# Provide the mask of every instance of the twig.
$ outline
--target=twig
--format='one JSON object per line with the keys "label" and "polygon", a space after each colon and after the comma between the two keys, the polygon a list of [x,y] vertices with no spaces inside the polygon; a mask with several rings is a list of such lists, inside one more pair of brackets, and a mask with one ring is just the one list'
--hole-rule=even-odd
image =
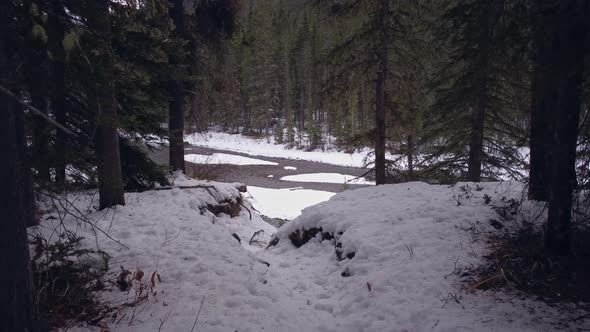
{"label": "twig", "polygon": [[60,198],[56,198],[46,192],[42,192],[43,194],[48,196],[53,199],[56,199],[60,204],[64,210],[65,213],[83,222],[83,223],[91,225],[93,229],[97,230],[111,240],[115,242],[126,249],[130,249],[130,248],[116,239],[111,236],[106,232],[99,227],[88,220],[81,211],[64,197],[61,197],[80,215],[78,216],[62,205]]}
{"label": "twig", "polygon": [[348,183],[349,183],[353,181],[357,180],[361,178],[363,178],[371,172],[374,171],[374,168],[369,169],[367,172],[366,172],[361,175],[358,176],[347,181],[345,182]]}
{"label": "twig", "polygon": [[158,331],[159,332],[161,331],[163,326],[169,318],[172,311],[169,311],[169,312],[165,314],[163,318],[160,318],[160,322],[161,322],[159,326]]}
{"label": "twig", "polygon": [[485,284],[501,277],[501,274],[499,273],[495,275],[477,283],[469,287],[469,291],[470,290],[476,289]]}
{"label": "twig", "polygon": [[264,233],[264,230],[260,230],[258,231],[257,231],[254,233],[249,241],[249,245],[253,244],[252,243],[254,238],[261,233]]}
{"label": "twig", "polygon": [[261,213],[261,212],[252,206],[251,205],[252,210],[253,210],[259,213],[260,215]]}
{"label": "twig", "polygon": [[202,300],[196,317],[192,327],[191,332],[193,332],[195,329],[196,325],[198,321],[199,316],[204,302],[206,298],[206,296],[204,296]]}
{"label": "twig", "polygon": [[208,189],[206,190],[212,189],[216,190],[215,186],[201,185],[196,185],[194,186],[169,186],[159,187],[147,189],[138,190],[137,192],[154,191],[170,190],[175,189]]}
{"label": "twig", "polygon": [[252,214],[250,210],[243,204],[241,203],[239,203],[239,205],[245,208],[249,213],[249,219],[252,220]]}
{"label": "twig", "polygon": [[0,91],[6,95],[12,98],[20,104],[34,113],[38,116],[42,117],[44,119],[66,133],[74,137],[77,137],[77,135],[57,122],[51,118],[46,114],[33,106],[28,104],[12,93],[11,91],[0,85]]}

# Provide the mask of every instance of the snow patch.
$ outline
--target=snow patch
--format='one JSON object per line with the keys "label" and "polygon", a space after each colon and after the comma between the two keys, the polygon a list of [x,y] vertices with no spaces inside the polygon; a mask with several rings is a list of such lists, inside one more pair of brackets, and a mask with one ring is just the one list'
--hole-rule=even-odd
{"label": "snow patch", "polygon": [[359,184],[374,185],[376,182],[369,181],[362,177],[358,178],[355,176],[336,173],[311,173],[307,174],[301,174],[285,176],[280,179],[281,181],[304,182],[328,183],[353,184]]}
{"label": "snow patch", "polygon": [[201,164],[217,164],[244,165],[267,165],[274,166],[278,165],[278,163],[266,161],[258,159],[251,158],[235,155],[219,153],[215,153],[210,155],[194,154],[188,154],[184,156],[185,160],[192,163]]}
{"label": "snow patch", "polygon": [[206,133],[198,133],[186,135],[185,139],[188,143],[196,146],[222,150],[239,152],[255,156],[260,156],[273,157],[320,162],[330,164],[355,167],[364,167],[366,157],[372,153],[372,149],[366,148],[351,154],[336,150],[316,151],[308,151],[293,149],[288,149],[283,145],[275,144],[274,138],[270,137],[261,139],[255,139],[239,134],[232,134],[211,131]]}
{"label": "snow patch", "polygon": [[290,220],[295,218],[301,214],[301,211],[310,206],[327,200],[336,194],[331,192],[303,189],[299,188],[277,189],[273,189],[249,186],[248,191],[251,195],[251,202],[254,208],[258,210],[263,215],[273,218],[277,218]]}
{"label": "snow patch", "polygon": [[284,169],[287,170],[297,170],[297,168],[292,166],[285,166]]}

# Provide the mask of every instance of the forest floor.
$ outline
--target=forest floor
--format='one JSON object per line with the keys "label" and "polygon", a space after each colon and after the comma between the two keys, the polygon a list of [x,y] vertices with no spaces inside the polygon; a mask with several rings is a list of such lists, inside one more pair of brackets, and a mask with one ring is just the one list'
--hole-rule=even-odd
{"label": "forest floor", "polygon": [[[185,155],[192,154],[209,155],[220,153],[238,156],[250,157],[278,164],[276,165],[235,165],[227,164],[203,165],[187,162],[187,174],[196,177],[201,177],[224,182],[240,182],[252,186],[276,189],[299,187],[303,189],[317,190],[338,193],[346,190],[367,187],[367,185],[356,184],[309,182],[280,181],[281,177],[297,174],[328,173],[336,173],[360,176],[366,173],[367,169],[356,167],[349,167],[313,161],[261,156],[231,151],[194,146],[188,146],[185,150]],[[168,149],[164,147],[152,152],[152,158],[162,164],[167,164]]]}
{"label": "forest floor", "polygon": [[[320,331],[331,332],[384,331],[577,331],[589,328],[589,318],[572,320],[581,314],[575,305],[549,305],[513,290],[479,290],[484,283],[475,272],[489,250],[485,241],[495,229],[491,220],[498,217],[493,207],[507,197],[519,197],[523,187],[515,183],[432,185],[417,182],[349,190],[334,196],[327,201],[305,209],[299,217],[277,229],[262,220],[252,208],[253,201],[238,191],[239,185],[191,180],[177,173],[172,180],[174,186],[202,186],[198,188],[159,190],[126,194],[127,205],[101,211],[96,211],[96,192],[71,193],[65,203],[59,198],[46,202],[42,224],[31,232],[44,237],[48,243],[55,243],[63,230],[77,233],[88,248],[99,248],[110,256],[99,297],[112,307],[98,324],[111,331]],[[524,217],[538,214],[540,206],[529,201],[521,211]],[[74,321],[70,331],[102,330]],[[218,207],[229,202],[240,203],[242,208],[221,211]],[[94,263],[97,267],[106,265],[100,260]],[[506,222],[504,228],[516,226]]]}

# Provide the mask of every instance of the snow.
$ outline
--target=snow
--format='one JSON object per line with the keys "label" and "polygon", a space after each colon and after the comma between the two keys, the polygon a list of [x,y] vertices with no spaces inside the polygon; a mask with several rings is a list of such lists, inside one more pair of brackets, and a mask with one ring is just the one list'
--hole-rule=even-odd
{"label": "snow", "polygon": [[[176,172],[173,184],[183,186],[206,185],[215,189],[175,189],[126,194],[127,205],[97,212],[95,192],[73,193],[70,199],[79,211],[88,211],[87,218],[127,247],[123,247],[70,215],[65,215],[62,224],[56,210],[51,210],[44,216],[41,226],[30,230],[50,236],[55,228],[66,227],[85,237],[87,246],[98,245],[111,255],[109,280],[115,281],[121,266],[133,271],[140,269],[150,276],[156,270],[162,278],[147,300],[135,306],[122,308],[115,323],[110,317],[105,320],[110,331],[186,331],[223,331],[314,331],[337,332],[376,331],[550,331],[560,312],[540,303],[488,292],[468,292],[453,270],[479,262],[485,246],[468,230],[473,227],[485,232],[494,213],[482,200],[485,193],[495,198],[517,193],[520,187],[509,184],[482,184],[480,190],[473,185],[435,186],[418,182],[357,189],[338,194],[299,190],[281,190],[249,187],[254,206],[264,214],[288,217],[298,214],[299,199],[315,196],[314,200],[329,200],[304,209],[300,216],[277,230],[266,223],[250,208],[234,218],[222,214],[215,216],[202,206],[239,198],[238,185],[191,180]],[[337,240],[321,240],[317,237],[298,249],[292,245],[288,237],[294,230],[321,226],[323,231],[333,233]],[[102,298],[116,304],[130,303],[136,295],[135,290],[122,292],[108,283],[110,289],[101,293]],[[354,258],[338,261],[335,252],[336,241],[341,243],[344,254],[355,252]],[[248,244],[250,238],[259,230],[263,230],[262,245]],[[262,249],[274,233],[280,242],[267,250]],[[269,198],[275,199],[272,205],[259,204]],[[79,326],[71,330],[86,331],[87,327]],[[232,236],[233,232],[241,238],[241,244]],[[346,270],[351,276],[342,277]]]}
{"label": "snow", "polygon": [[[279,239],[278,245],[270,249],[263,257],[280,257],[284,261],[281,281],[285,286],[293,284],[299,285],[293,290],[293,301],[307,299],[308,309],[326,313],[326,320],[313,330],[337,331],[541,331],[554,329],[546,322],[559,319],[559,312],[541,303],[512,299],[501,293],[466,292],[453,269],[477,264],[485,251],[483,241],[475,241],[470,226],[482,231],[489,229],[488,220],[496,215],[483,201],[483,194],[497,197],[520,192],[517,186],[509,184],[483,184],[478,192],[474,185],[436,186],[416,182],[351,190],[334,196],[328,201],[305,209],[301,216],[280,228],[275,236]],[[321,241],[320,235],[297,249],[288,238],[294,230],[315,228],[334,234],[337,239]],[[343,255],[355,252],[353,259],[338,260],[335,254],[335,243],[341,243]],[[343,272],[349,273],[350,277],[342,277]]]}
{"label": "snow", "polygon": [[327,200],[336,194],[330,192],[297,188],[275,189],[264,188],[252,186],[248,186],[248,191],[250,195],[253,207],[263,215],[273,218],[277,218],[289,220],[293,219],[300,215],[302,210],[313,205]]}
{"label": "snow", "polygon": [[[125,308],[119,313],[120,323],[116,324],[107,319],[111,331],[157,331],[166,314],[171,315],[163,327],[162,331],[190,331],[202,301],[204,299],[196,331],[253,331],[265,326],[271,329],[273,322],[265,318],[278,316],[279,312],[274,307],[285,308],[285,300],[281,300],[279,294],[264,284],[265,274],[269,268],[253,255],[261,246],[247,245],[255,231],[264,230],[267,239],[276,229],[264,222],[254,213],[251,221],[245,209],[236,219],[223,215],[216,216],[209,212],[200,210],[203,205],[238,197],[239,193],[233,184],[177,179],[179,185],[211,185],[216,188],[209,193],[206,189],[176,189],[126,194],[127,205],[97,212],[93,207],[97,202],[94,192],[72,194],[71,200],[81,211],[92,210],[87,219],[129,248],[123,247],[99,233],[95,235],[91,227],[68,215],[64,218],[64,226],[85,237],[88,246],[95,247],[95,242],[112,256],[110,263],[109,280],[115,281],[122,265],[133,272],[140,268],[148,277],[156,270],[161,276],[161,282],[155,286],[156,295],[150,294],[148,300],[133,307]],[[108,283],[111,289],[100,294],[103,298],[114,304],[132,303],[136,291],[122,292]],[[43,224],[35,230],[55,242],[57,235],[52,230],[61,228],[57,212],[50,215],[57,219],[44,218]],[[236,233],[242,240],[241,245],[231,234]],[[87,327],[81,326],[77,330],[88,331]]]}
{"label": "snow", "polygon": [[267,165],[274,166],[278,165],[278,163],[266,161],[258,159],[250,158],[231,154],[215,153],[210,155],[194,154],[189,154],[185,155],[185,161],[198,164],[219,164],[244,165]]}
{"label": "snow", "polygon": [[272,175],[268,175],[267,178],[274,178],[274,175],[270,174]]}
{"label": "snow", "polygon": [[336,173],[309,173],[307,174],[301,174],[285,176],[280,179],[281,181],[304,182],[334,183],[338,183],[342,184],[346,183],[351,184],[359,184],[374,185],[376,182],[369,181],[362,177],[358,178],[355,176]]}
{"label": "snow", "polygon": [[233,151],[256,156],[276,157],[299,160],[304,160],[344,166],[359,167],[364,167],[365,163],[365,159],[372,151],[372,149],[366,148],[351,154],[336,150],[316,151],[307,151],[295,149],[288,149],[284,146],[273,143],[275,138],[271,137],[260,139],[255,139],[239,134],[231,134],[211,131],[203,134],[198,133],[186,135],[185,139],[188,143],[196,146],[228,151]]}
{"label": "snow", "polygon": [[284,169],[287,170],[297,170],[297,168],[293,166],[285,166]]}
{"label": "snow", "polygon": [[[267,137],[258,139],[238,134],[231,134],[214,131],[203,133],[186,134],[185,139],[188,143],[196,146],[228,151],[233,151],[255,156],[261,156],[310,161],[336,165],[362,168],[374,162],[373,149],[369,147],[357,149],[352,153],[343,152],[329,145],[323,150],[317,150],[309,151],[298,149],[275,143],[274,137]],[[509,173],[504,169],[490,165],[483,165],[503,180],[515,179],[520,180],[525,179],[528,174],[527,166],[529,158],[529,151],[527,147],[514,147],[513,156],[516,160],[522,160],[522,165],[513,166],[514,173]],[[396,155],[386,152],[386,158],[395,162],[395,166],[400,169],[407,169],[407,161],[403,155]],[[416,155],[415,164],[423,162],[427,159],[431,162],[442,162],[452,155],[441,155],[434,159],[428,155]],[[496,151],[486,151],[490,154],[497,155]],[[290,169],[287,165],[286,170],[295,170],[296,168]],[[497,156],[504,160],[506,156]]]}

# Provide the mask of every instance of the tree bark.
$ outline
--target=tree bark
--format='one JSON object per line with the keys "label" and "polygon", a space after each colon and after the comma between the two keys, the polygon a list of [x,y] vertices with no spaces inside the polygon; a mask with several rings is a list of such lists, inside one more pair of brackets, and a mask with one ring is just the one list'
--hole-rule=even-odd
{"label": "tree bark", "polygon": [[118,123],[114,86],[114,69],[111,39],[111,27],[109,9],[109,0],[87,0],[87,20],[89,28],[93,34],[93,49],[89,53],[94,69],[94,81],[89,90],[89,107],[94,110],[97,117],[95,140],[95,146],[98,163],[99,197],[99,209],[125,204],[117,127]]}
{"label": "tree bark", "polygon": [[410,179],[414,179],[414,136],[410,134],[410,135],[407,136],[407,148],[406,153],[408,168],[408,175]]}
{"label": "tree bark", "polygon": [[[40,182],[48,183],[51,181],[49,159],[49,152],[50,128],[44,119],[35,119],[33,134],[33,144],[34,166],[37,172],[37,177]],[[47,90],[44,87],[41,91],[36,88],[31,91],[35,91],[35,95],[32,96],[31,101],[32,106],[33,106],[49,115],[48,108]],[[46,80],[46,77],[38,77],[39,80]]]}
{"label": "tree bark", "polygon": [[469,152],[468,167],[467,181],[477,182],[481,182],[481,173],[483,157],[483,149],[484,133],[483,135],[485,120],[485,108],[480,105],[477,107],[473,107],[471,111],[471,126]]}
{"label": "tree bark", "polygon": [[480,182],[481,180],[482,167],[484,154],[483,150],[484,146],[484,135],[486,111],[488,104],[488,77],[490,69],[489,57],[491,40],[490,21],[495,15],[495,7],[491,0],[481,12],[479,21],[481,25],[479,39],[478,62],[478,77],[475,83],[476,87],[476,93],[477,99],[471,109],[471,127],[469,149],[468,166],[467,181]]}
{"label": "tree bark", "polygon": [[[548,201],[549,195],[550,163],[548,159],[548,154],[550,147],[550,135],[548,135],[551,128],[551,108],[545,99],[549,88],[548,83],[552,78],[547,76],[546,70],[543,65],[540,59],[541,54],[534,55],[534,66],[532,82],[532,94],[530,118],[530,159],[529,182],[528,194],[530,199],[540,201]],[[543,46],[543,41],[545,37],[542,32],[538,27],[535,31],[535,46],[538,54]]]}
{"label": "tree bark", "polygon": [[[173,98],[169,106],[169,163],[171,170],[178,170],[185,171],[184,150],[184,135],[185,95],[183,82],[179,79],[175,79],[170,85],[171,93]],[[175,34],[177,38],[183,38],[185,33],[184,30],[184,7],[183,0],[170,0],[171,7],[169,14],[173,21],[175,28]],[[178,54],[175,54],[170,57],[170,62],[174,65],[184,66],[184,50],[180,50]]]}
{"label": "tree bark", "polygon": [[[58,1],[53,1],[49,12],[48,23],[48,43],[49,49],[52,55],[51,64],[51,72],[53,87],[51,99],[51,108],[55,116],[55,120],[62,125],[66,126],[67,113],[66,108],[65,78],[65,51],[63,45],[63,41],[65,34],[65,26],[64,22],[66,15],[63,5]],[[68,138],[67,134],[60,130],[57,130],[55,145],[55,177],[56,185],[62,188],[65,184],[66,178],[67,148]]]}
{"label": "tree bark", "polygon": [[35,214],[35,200],[33,188],[34,184],[34,181],[31,169],[31,158],[26,147],[25,117],[20,105],[17,102],[14,108],[16,110],[14,127],[16,131],[17,146],[21,168],[19,175],[20,176],[19,180],[22,185],[18,187],[24,209],[23,211],[25,223],[26,226],[34,226],[38,224]]}
{"label": "tree bark", "polygon": [[386,37],[385,16],[387,12],[387,4],[388,0],[381,0],[381,10],[378,14],[378,22],[380,29],[380,36],[379,45],[377,51],[377,78],[375,84],[376,101],[375,116],[375,173],[376,185],[380,185],[385,184],[387,180],[386,175],[385,140],[385,87],[387,76],[387,68],[388,60],[387,43],[390,42]]}
{"label": "tree bark", "polygon": [[540,84],[535,91],[534,116],[540,116],[550,124],[550,129],[546,133],[549,137],[547,162],[548,174],[544,174],[545,184],[549,187],[548,192],[549,212],[544,234],[545,247],[548,251],[557,254],[566,254],[570,252],[572,196],[576,183],[575,163],[579,120],[582,76],[584,69],[585,46],[587,42],[590,17],[590,3],[583,0],[569,0],[547,5],[545,1],[536,0],[537,12],[534,26],[536,34],[545,36],[537,40],[536,76]]}
{"label": "tree bark", "polygon": [[[27,84],[31,99],[31,105],[47,114],[49,113],[48,102],[48,70],[49,72],[46,40],[41,36],[33,32],[35,26],[43,26],[40,14],[31,9],[34,5],[31,0],[26,0],[25,5],[29,14],[28,18],[26,52],[26,62]],[[50,181],[49,149],[50,133],[50,128],[47,122],[41,119],[36,118],[33,122],[33,143],[32,148],[35,159],[31,161],[37,172],[37,177],[39,181],[46,183]]]}
{"label": "tree bark", "polygon": [[[30,210],[34,202],[26,201],[34,198],[22,192],[32,192],[32,182],[27,179],[28,167],[23,158],[24,144],[24,137],[17,137],[24,132],[18,129],[18,120],[17,113],[23,113],[16,102],[5,95],[0,93],[0,152],[2,156],[0,160],[0,189],[2,193],[0,200],[0,215],[2,219],[0,225],[0,272],[0,331],[39,331],[38,322],[38,312],[34,298],[34,285],[30,261],[26,226],[33,211]],[[11,55],[14,45],[8,44],[16,30],[10,25],[13,20],[11,4],[1,4],[0,9],[0,84],[9,88],[13,86],[14,81],[12,76],[16,67]]]}
{"label": "tree bark", "polygon": [[4,96],[0,96],[0,105],[4,108],[0,112],[0,136],[3,143],[0,150],[3,156],[0,166],[0,187],[3,193],[0,211],[2,218],[0,225],[0,267],[2,271],[0,278],[0,331],[36,331],[36,324],[38,320],[38,313],[34,297],[34,289],[26,229],[30,216],[31,197],[22,191],[32,191],[31,182],[26,179],[26,171],[22,172],[29,166],[25,164],[17,144],[25,140],[17,138],[17,112],[21,112],[15,102]]}

